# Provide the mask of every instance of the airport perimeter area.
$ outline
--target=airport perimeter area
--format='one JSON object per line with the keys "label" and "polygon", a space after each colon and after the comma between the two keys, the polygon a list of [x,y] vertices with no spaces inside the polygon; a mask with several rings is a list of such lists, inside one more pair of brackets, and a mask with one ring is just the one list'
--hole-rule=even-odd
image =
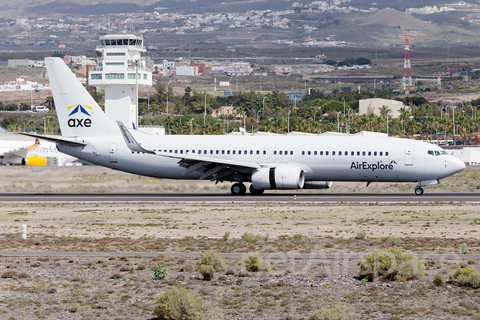
{"label": "airport perimeter area", "polygon": [[[90,201],[18,202],[13,198],[0,204],[0,251],[17,252],[58,252],[58,255],[0,256],[0,319],[155,319],[153,312],[158,296],[166,289],[187,287],[191,294],[209,301],[221,309],[226,319],[306,319],[318,309],[349,313],[352,319],[479,319],[480,295],[476,286],[462,286],[452,276],[456,270],[470,268],[480,269],[479,222],[479,201],[424,202],[421,197],[412,195],[412,202],[298,202],[292,197],[291,201],[189,201],[146,202],[136,201]],[[229,193],[229,187],[203,182],[168,181],[139,177],[98,167],[55,168],[0,167],[1,192],[73,192],[77,193],[110,192],[188,192]],[[423,255],[423,274],[404,281],[379,279],[361,282],[358,276],[365,254],[377,249],[386,249],[392,246]],[[478,174],[474,166],[425,191],[433,193],[477,192]],[[412,193],[413,185],[373,184],[366,188],[364,184],[336,183],[327,193]],[[212,280],[203,280],[198,268],[202,258],[197,253],[237,253],[242,256],[228,256],[223,266],[214,272]],[[270,267],[263,271],[248,271],[242,260],[250,253],[264,253]],[[160,262],[169,275],[166,280],[153,280],[154,270]],[[315,254],[314,259],[295,259],[287,254]],[[27,224],[27,240],[21,239],[22,227]],[[94,256],[60,252],[93,252]],[[130,252],[128,257],[118,256],[116,252]]]}

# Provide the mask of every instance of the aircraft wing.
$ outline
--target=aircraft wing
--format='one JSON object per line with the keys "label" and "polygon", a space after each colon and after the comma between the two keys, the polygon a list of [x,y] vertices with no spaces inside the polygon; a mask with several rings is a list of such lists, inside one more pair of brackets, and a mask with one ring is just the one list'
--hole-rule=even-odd
{"label": "aircraft wing", "polygon": [[211,158],[191,153],[181,154],[173,154],[145,149],[136,140],[122,122],[117,121],[117,123],[128,147],[133,151],[146,153],[171,158],[179,159],[178,166],[186,168],[182,175],[185,175],[195,171],[203,173],[199,180],[210,178],[213,180],[221,180],[226,179],[229,175],[233,175],[235,172],[248,173],[261,168],[261,165],[257,163]]}
{"label": "aircraft wing", "polygon": [[22,132],[21,134],[27,136],[34,137],[36,138],[54,142],[60,144],[66,145],[71,147],[75,147],[86,146],[87,144],[82,141],[78,141],[73,139],[59,138],[46,136],[35,134]]}

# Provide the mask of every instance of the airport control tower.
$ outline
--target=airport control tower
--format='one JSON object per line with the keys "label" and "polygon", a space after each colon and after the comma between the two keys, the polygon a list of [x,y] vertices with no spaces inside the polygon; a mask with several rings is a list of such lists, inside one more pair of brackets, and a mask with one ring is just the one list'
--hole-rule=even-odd
{"label": "airport control tower", "polygon": [[97,68],[91,68],[89,74],[89,84],[93,86],[101,87],[105,89],[105,112],[108,117],[114,121],[120,120],[128,127],[138,129],[138,89],[144,88],[152,86],[152,72],[147,69],[145,60],[141,58],[141,53],[146,51],[143,45],[143,37],[131,34],[113,34],[100,37],[100,45],[96,47],[97,55],[99,56]]}

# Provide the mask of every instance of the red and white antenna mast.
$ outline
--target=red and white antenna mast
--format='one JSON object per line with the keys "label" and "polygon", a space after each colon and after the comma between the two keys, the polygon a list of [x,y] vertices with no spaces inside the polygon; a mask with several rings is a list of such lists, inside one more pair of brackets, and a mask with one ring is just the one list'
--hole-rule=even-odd
{"label": "red and white antenna mast", "polygon": [[405,48],[404,69],[403,73],[402,84],[403,90],[406,90],[412,87],[413,85],[411,70],[410,58],[409,39],[407,36],[405,40],[406,43]]}

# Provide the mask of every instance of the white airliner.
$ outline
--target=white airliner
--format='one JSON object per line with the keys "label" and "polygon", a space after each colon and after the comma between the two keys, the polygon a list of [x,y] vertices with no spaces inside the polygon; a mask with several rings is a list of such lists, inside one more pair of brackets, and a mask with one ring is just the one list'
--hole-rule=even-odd
{"label": "white airliner", "polygon": [[0,157],[2,165],[17,165],[40,166],[47,166],[47,158],[51,158],[61,163],[71,163],[77,159],[69,155],[64,154],[59,151],[55,143],[47,142],[40,143],[37,138],[34,144],[30,141],[8,140],[1,139],[0,142]]}
{"label": "white airliner", "polygon": [[438,184],[440,180],[464,169],[466,164],[451,156],[438,146],[407,139],[367,137],[303,136],[183,136],[179,135],[153,136],[126,128],[122,123],[115,124],[108,118],[60,58],[46,58],[46,65],[63,137],[59,138],[42,137],[56,143],[60,151],[92,163],[135,174],[170,179],[207,179],[218,182],[228,181],[234,183],[231,188],[232,194],[241,195],[246,193],[244,182],[251,182],[250,193],[261,194],[268,189],[321,189],[331,187],[333,181],[396,182],[416,182],[415,194],[423,194],[422,186]]}

